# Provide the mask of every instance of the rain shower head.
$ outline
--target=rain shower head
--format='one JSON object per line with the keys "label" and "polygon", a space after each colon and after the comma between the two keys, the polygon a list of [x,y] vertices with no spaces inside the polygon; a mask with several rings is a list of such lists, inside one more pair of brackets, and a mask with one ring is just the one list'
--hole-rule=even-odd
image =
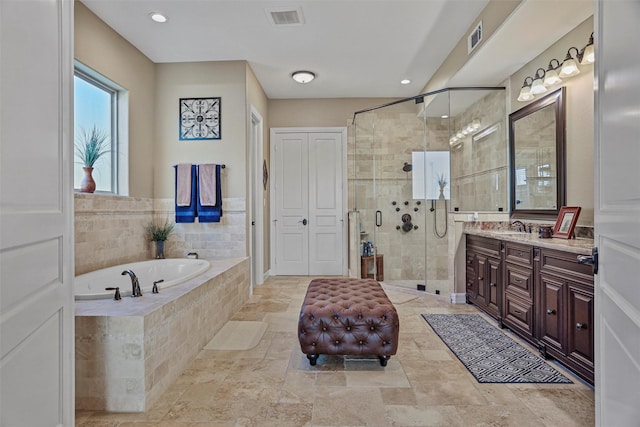
{"label": "rain shower head", "polygon": [[408,172],[412,171],[412,164],[410,164],[406,162],[404,162],[404,165],[402,169],[404,172]]}

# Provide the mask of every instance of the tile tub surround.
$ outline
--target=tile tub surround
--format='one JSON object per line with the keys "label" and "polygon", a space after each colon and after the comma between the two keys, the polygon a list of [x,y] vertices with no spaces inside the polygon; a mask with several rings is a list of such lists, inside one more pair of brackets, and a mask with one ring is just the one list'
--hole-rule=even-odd
{"label": "tile tub surround", "polygon": [[[145,227],[153,218],[162,223],[166,218],[173,223],[175,216],[173,199],[151,199],[102,194],[75,193],[75,217],[74,221],[75,241],[75,275],[125,263],[153,259],[155,252],[154,245],[145,237]],[[225,198],[223,202],[224,214],[220,223],[198,223],[176,224],[175,231],[166,243],[165,253],[167,257],[185,257],[187,253],[196,251],[203,259],[214,259],[244,257],[246,252],[246,204],[244,198]]]}
{"label": "tile tub surround", "polygon": [[153,404],[192,362],[201,350],[236,312],[248,301],[250,290],[250,265],[247,257],[221,260],[212,260],[210,269],[202,275],[179,285],[163,290],[158,294],[145,294],[139,298],[126,297],[119,301],[110,300],[77,301],[75,305],[76,311],[76,409],[81,410],[100,410],[114,412],[143,412]]}

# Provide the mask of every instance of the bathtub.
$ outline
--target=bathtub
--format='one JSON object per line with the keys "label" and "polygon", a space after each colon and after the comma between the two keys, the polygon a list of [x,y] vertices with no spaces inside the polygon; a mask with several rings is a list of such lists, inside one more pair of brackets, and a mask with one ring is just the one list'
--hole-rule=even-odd
{"label": "bathtub", "polygon": [[176,258],[178,259],[162,259],[137,262],[110,267],[80,275],[75,277],[74,288],[76,300],[84,300],[113,298],[115,292],[104,290],[108,287],[119,287],[122,297],[131,295],[132,291],[131,278],[127,275],[122,275],[122,271],[132,270],[138,278],[142,293],[151,293],[154,281],[164,280],[157,285],[159,289],[167,288],[184,282],[201,274],[209,269],[210,265],[208,260]]}

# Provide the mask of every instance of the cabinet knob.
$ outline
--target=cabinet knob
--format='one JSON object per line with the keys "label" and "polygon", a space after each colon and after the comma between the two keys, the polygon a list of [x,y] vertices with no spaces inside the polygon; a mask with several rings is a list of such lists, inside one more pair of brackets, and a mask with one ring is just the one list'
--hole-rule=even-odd
{"label": "cabinet knob", "polygon": [[478,280],[483,280],[483,278],[479,276],[478,275]]}
{"label": "cabinet knob", "polygon": [[551,315],[556,313],[556,311],[551,309],[547,309],[546,313],[548,314],[546,315]]}
{"label": "cabinet knob", "polygon": [[488,285],[490,285],[490,287],[495,287],[496,285],[496,284],[492,282]]}
{"label": "cabinet knob", "polygon": [[581,323],[577,323],[576,326],[577,329],[586,329],[586,325],[585,325]]}

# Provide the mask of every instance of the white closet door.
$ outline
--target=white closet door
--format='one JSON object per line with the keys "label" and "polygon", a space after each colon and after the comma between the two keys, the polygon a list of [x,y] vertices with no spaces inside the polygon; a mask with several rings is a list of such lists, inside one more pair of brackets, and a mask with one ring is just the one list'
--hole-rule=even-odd
{"label": "white closet door", "polygon": [[74,422],[74,380],[73,219],[73,116],[73,1],[57,0],[37,1],[0,1],[0,91],[2,95],[0,101],[0,284],[0,426],[72,426]]}
{"label": "white closet door", "polygon": [[308,135],[304,133],[277,134],[275,141],[275,171],[272,167],[272,173],[276,180],[275,200],[276,204],[276,270],[278,275],[307,275],[309,271],[309,242],[308,209],[309,200],[308,185]]}
{"label": "white closet door", "polygon": [[343,250],[344,228],[342,182],[343,156],[342,133],[309,133],[309,232],[310,236],[309,261],[309,275],[341,275],[343,270]]}
{"label": "white closet door", "polygon": [[275,211],[272,215],[275,219],[273,229],[272,261],[272,268],[275,275],[343,275],[346,270],[345,252],[346,240],[344,217],[344,169],[345,131],[325,130],[296,130],[271,129],[272,155],[271,177],[275,183],[272,189]]}

